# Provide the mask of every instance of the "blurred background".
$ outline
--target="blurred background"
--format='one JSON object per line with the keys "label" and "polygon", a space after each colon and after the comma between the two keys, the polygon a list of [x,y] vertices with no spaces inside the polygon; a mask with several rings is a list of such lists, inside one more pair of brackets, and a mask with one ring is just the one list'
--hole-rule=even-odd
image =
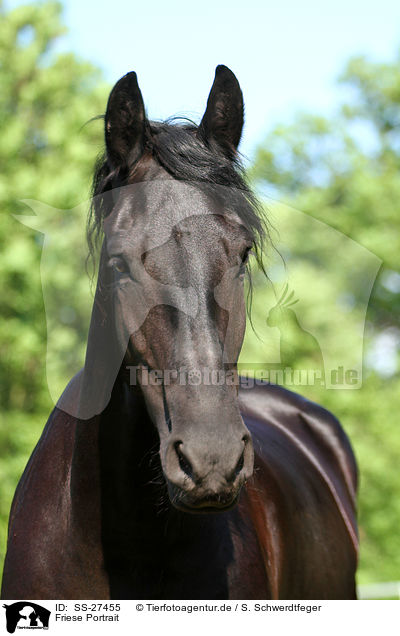
{"label": "blurred background", "polygon": [[[0,2],[0,440],[0,564],[4,559],[9,509],[16,484],[54,404],[52,396],[83,361],[93,291],[85,267],[85,222],[93,165],[103,146],[102,120],[88,121],[104,112],[109,89],[122,74],[136,69],[150,118],[161,119],[180,113],[200,121],[217,64],[227,64],[239,78],[246,104],[246,125],[241,148],[249,178],[262,199],[271,222],[271,242],[265,249],[270,282],[254,270],[253,319],[255,330],[249,324],[241,360],[244,369],[327,369],[327,363],[358,371],[356,385],[328,388],[321,382],[286,382],[293,389],[329,408],[340,419],[353,444],[360,469],[359,518],[361,551],[358,581],[363,596],[399,597],[400,582],[400,433],[399,429],[400,271],[400,4],[387,0],[373,6],[354,0],[323,3],[313,2],[202,2],[201,6],[174,0],[137,5],[126,1],[87,3],[69,0],[64,3]],[[17,220],[14,215],[32,215],[32,208],[38,216]]]}

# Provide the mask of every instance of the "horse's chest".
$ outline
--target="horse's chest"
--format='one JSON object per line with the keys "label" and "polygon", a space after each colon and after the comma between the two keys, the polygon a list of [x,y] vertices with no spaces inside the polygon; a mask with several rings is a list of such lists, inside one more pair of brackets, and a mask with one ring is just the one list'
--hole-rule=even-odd
{"label": "horse's chest", "polygon": [[125,567],[114,569],[110,573],[110,582],[111,596],[116,598],[159,599],[212,599],[269,598],[268,585],[264,568],[256,537],[248,527],[238,527],[229,517],[219,516],[208,520],[196,518],[187,520],[189,527],[177,527],[159,539],[157,544],[136,545],[125,561]]}

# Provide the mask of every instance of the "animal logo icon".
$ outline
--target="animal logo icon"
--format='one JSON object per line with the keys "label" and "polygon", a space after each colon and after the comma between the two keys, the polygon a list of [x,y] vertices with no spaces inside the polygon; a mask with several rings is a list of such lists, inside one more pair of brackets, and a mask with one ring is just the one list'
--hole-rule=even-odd
{"label": "animal logo icon", "polygon": [[9,605],[5,604],[3,606],[6,611],[6,626],[8,633],[13,634],[17,628],[27,628],[48,629],[49,621],[51,612],[47,609],[37,604],[30,601],[20,601]]}
{"label": "animal logo icon", "polygon": [[293,307],[300,301],[295,296],[295,290],[289,291],[289,283],[286,283],[281,294],[276,303],[269,311],[266,321],[269,327],[277,328],[280,333],[280,351],[281,365],[285,367],[296,367],[298,361],[301,361],[301,366],[315,370],[320,371],[323,377],[324,371],[324,360],[321,348],[317,339],[301,325],[297,314]]}

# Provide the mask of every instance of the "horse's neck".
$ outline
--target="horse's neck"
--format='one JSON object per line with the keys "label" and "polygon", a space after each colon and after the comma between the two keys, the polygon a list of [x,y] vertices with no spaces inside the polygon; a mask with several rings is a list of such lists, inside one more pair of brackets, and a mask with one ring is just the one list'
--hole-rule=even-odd
{"label": "horse's neck", "polygon": [[137,558],[136,550],[139,545],[143,558],[154,555],[155,547],[163,542],[171,510],[159,456],[159,436],[149,415],[142,394],[122,380],[117,380],[110,403],[100,419],[99,430],[99,455],[102,515],[103,541],[111,553],[130,552],[133,558]]}
{"label": "horse's neck", "polygon": [[131,506],[133,496],[152,485],[158,485],[159,490],[163,485],[159,455],[159,440],[157,432],[148,413],[143,396],[140,391],[131,389],[123,380],[117,380],[109,405],[100,418],[99,433],[99,445],[102,488],[108,495],[113,494],[115,508]]}
{"label": "horse's neck", "polygon": [[71,470],[71,483],[72,505],[76,520],[84,507],[90,515],[91,507],[93,514],[106,503],[108,508],[112,505],[115,515],[125,513],[135,500],[140,506],[140,498],[136,499],[138,494],[157,474],[159,462],[158,453],[158,436],[148,414],[142,396],[130,391],[119,377],[115,384],[110,401],[103,413],[89,420],[77,422],[73,458]]}
{"label": "horse's neck", "polygon": [[[169,500],[158,451],[158,436],[141,396],[132,394],[121,384],[114,387],[112,398],[106,410],[98,417],[85,424],[81,424],[77,435],[73,468],[74,500],[73,507],[77,514],[75,528],[80,528],[79,536],[86,546],[93,542],[102,555],[101,559],[110,574],[110,583],[117,597],[122,593],[118,585],[126,575],[129,579],[130,593],[135,594],[149,586],[147,597],[161,593],[156,582],[161,572],[201,572],[208,586],[215,579],[221,586],[221,575],[225,586],[226,569],[232,560],[233,546],[226,515],[187,515],[173,508]],[[138,589],[133,585],[134,575],[141,581]]]}

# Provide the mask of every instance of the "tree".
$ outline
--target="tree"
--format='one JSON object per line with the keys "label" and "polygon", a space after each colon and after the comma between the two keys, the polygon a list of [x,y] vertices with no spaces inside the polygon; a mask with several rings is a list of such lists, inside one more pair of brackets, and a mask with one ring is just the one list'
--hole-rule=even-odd
{"label": "tree", "polygon": [[[0,168],[0,311],[3,319],[0,325],[0,382],[1,386],[0,481],[1,553],[5,547],[6,526],[12,494],[34,444],[52,407],[45,376],[46,345],[46,324],[40,274],[43,234],[19,223],[12,214],[34,214],[20,199],[38,200],[56,208],[69,209],[88,198],[94,162],[103,144],[102,122],[84,123],[104,112],[108,90],[98,69],[70,54],[55,54],[55,45],[65,30],[61,21],[61,6],[53,1],[37,5],[22,6],[10,12],[0,5]],[[69,214],[69,243],[62,239],[65,235],[60,225],[59,242],[52,254],[53,262],[46,282],[52,290],[53,311],[58,313],[57,339],[60,353],[71,352],[83,355],[90,304],[88,279],[80,264],[79,277],[73,268],[77,259],[76,244],[81,245],[85,230],[85,211],[83,207],[74,209]]]}

